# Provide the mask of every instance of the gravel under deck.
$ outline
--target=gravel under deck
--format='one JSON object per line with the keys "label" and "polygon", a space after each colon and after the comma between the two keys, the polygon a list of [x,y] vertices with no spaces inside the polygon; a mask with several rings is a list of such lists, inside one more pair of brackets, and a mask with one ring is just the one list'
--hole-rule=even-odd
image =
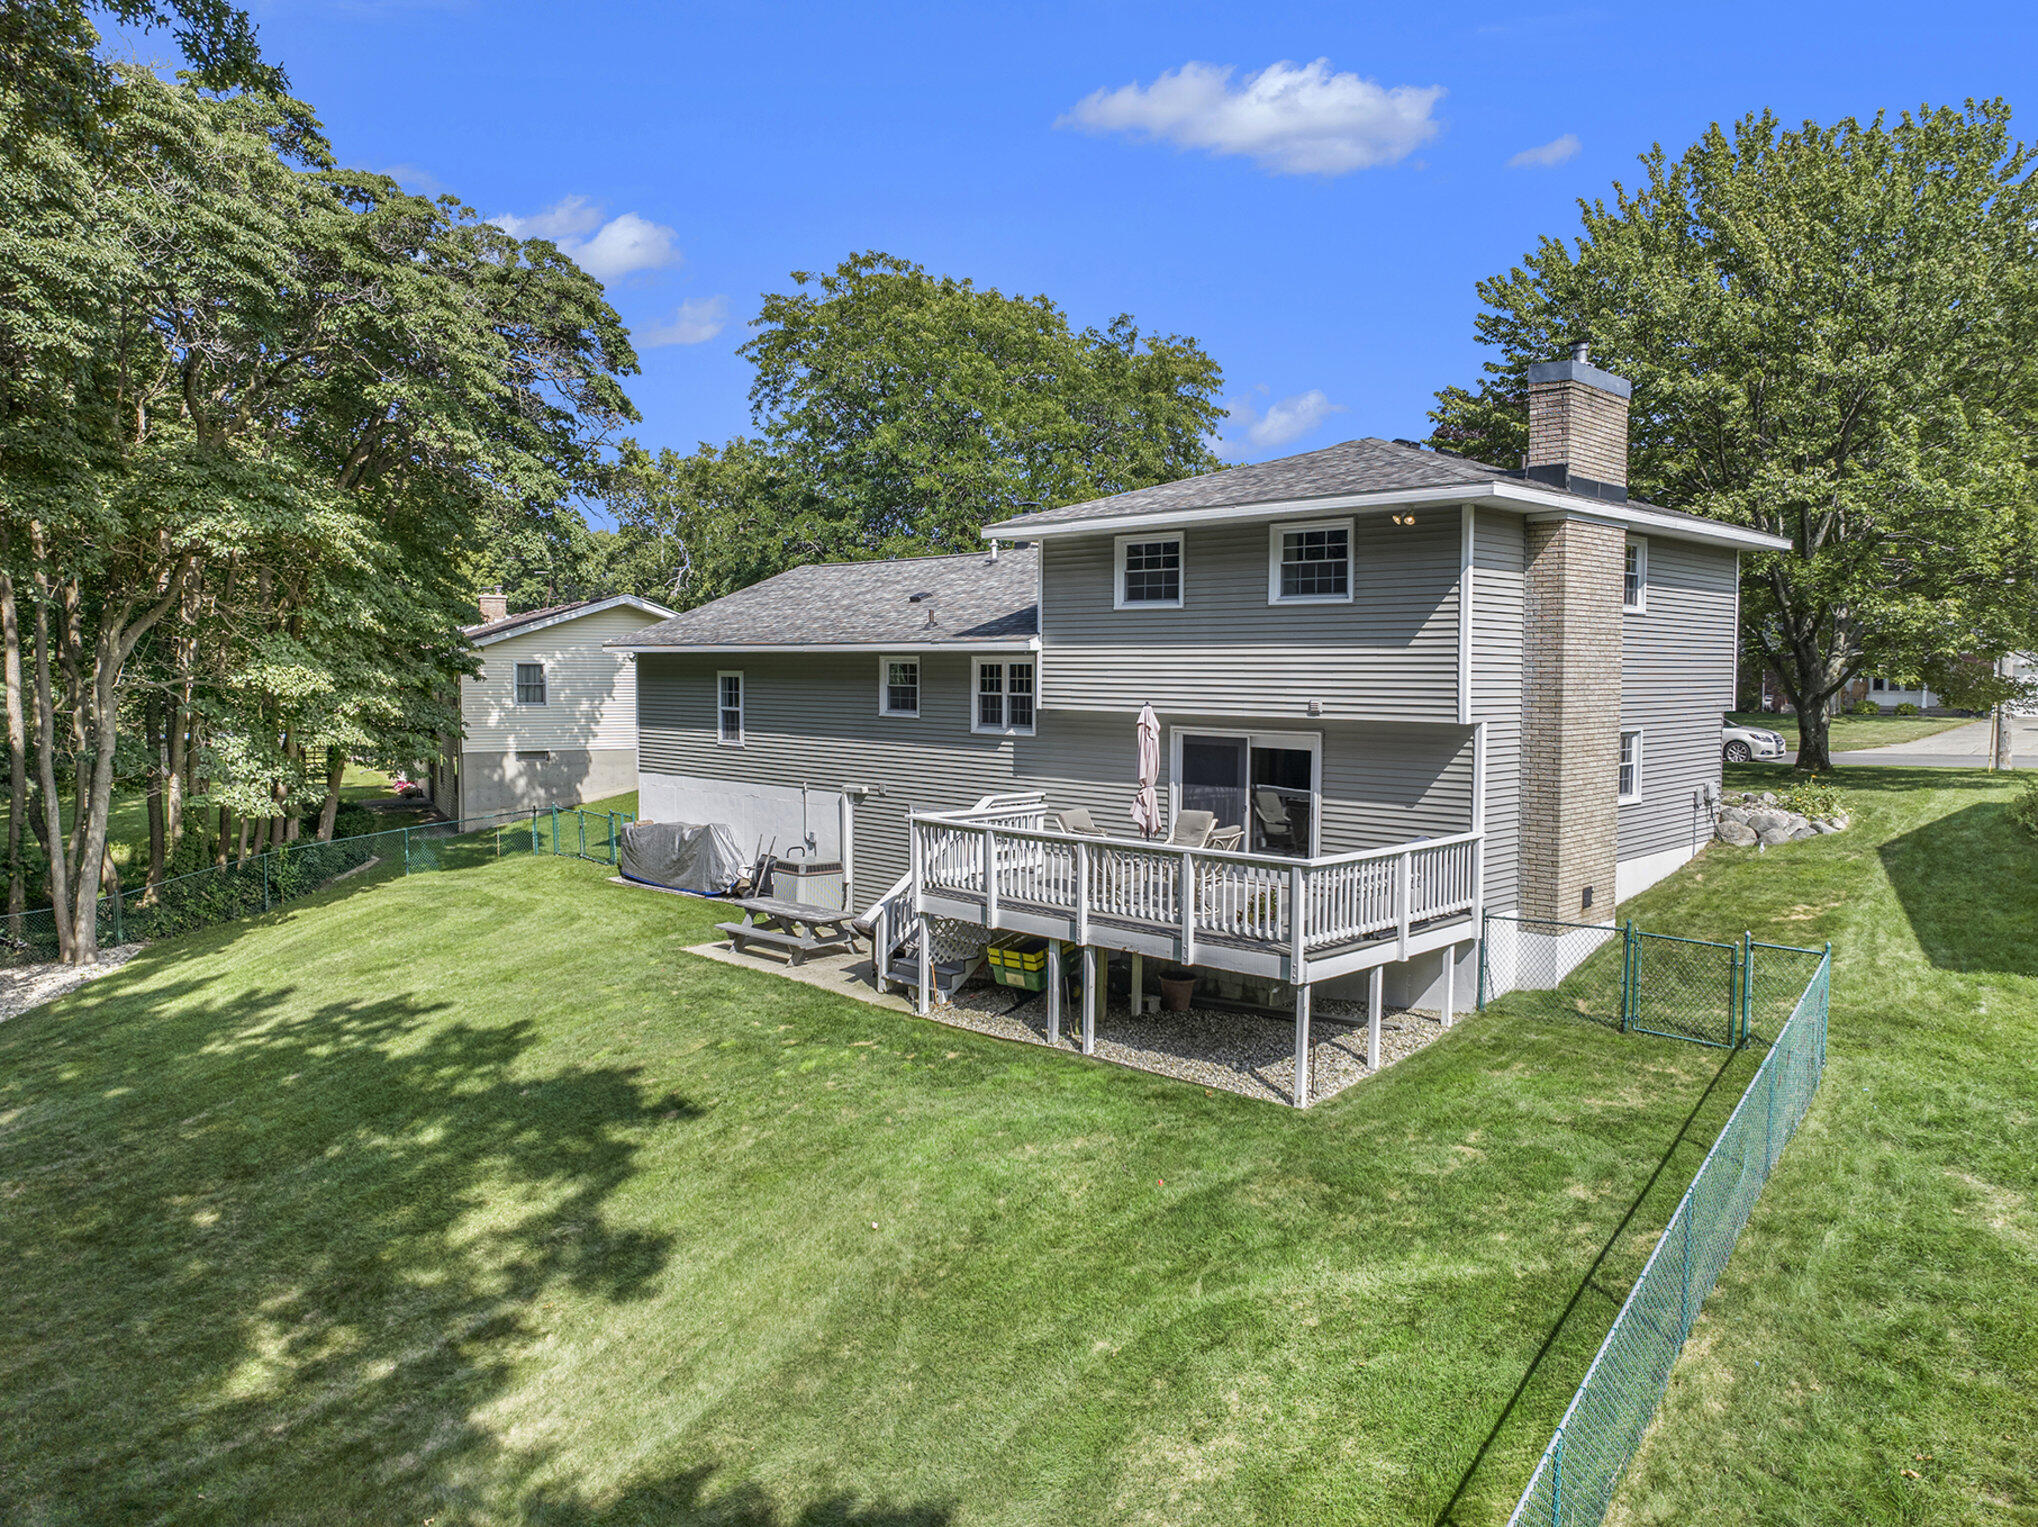
{"label": "gravel under deck", "polygon": [[[1095,1057],[1133,1068],[1266,1101],[1292,1105],[1294,1097],[1293,1023],[1254,1014],[1195,1008],[1183,1013],[1133,1015],[1126,1003],[1114,1001],[1102,1012],[1096,1027]],[[1366,1076],[1364,1004],[1320,997],[1314,1005],[1311,1039],[1311,1103],[1326,1099]],[[1007,1039],[1047,1044],[1047,998],[998,987],[971,987],[959,991],[952,1003],[932,1007],[933,1020]],[[1381,1069],[1427,1045],[1444,1031],[1437,1015],[1389,1009],[1382,1017]],[[1060,1048],[1080,1051],[1078,1016],[1072,1004],[1065,1012]],[[1357,1022],[1357,1029],[1321,1021],[1328,1018]]]}

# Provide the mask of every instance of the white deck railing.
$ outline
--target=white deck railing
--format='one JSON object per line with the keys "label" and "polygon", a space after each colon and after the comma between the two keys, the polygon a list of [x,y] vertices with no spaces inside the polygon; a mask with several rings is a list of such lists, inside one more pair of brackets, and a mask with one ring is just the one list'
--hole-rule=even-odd
{"label": "white deck railing", "polygon": [[913,880],[924,893],[981,905],[986,926],[1000,926],[1000,908],[1066,917],[1077,942],[1089,942],[1094,923],[1174,936],[1189,963],[1199,944],[1259,945],[1285,953],[1297,969],[1317,954],[1393,937],[1405,946],[1411,928],[1473,911],[1479,906],[1483,835],[1475,832],[1311,859],[1176,847],[1121,838],[1083,836],[1047,829],[1045,804],[1035,796],[987,802],[970,811],[912,817]]}

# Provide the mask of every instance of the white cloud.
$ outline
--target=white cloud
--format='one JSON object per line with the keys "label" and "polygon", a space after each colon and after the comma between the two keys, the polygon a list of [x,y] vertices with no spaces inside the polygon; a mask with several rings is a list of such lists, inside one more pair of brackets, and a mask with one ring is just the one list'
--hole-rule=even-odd
{"label": "white cloud", "polygon": [[1303,66],[1280,61],[1232,85],[1233,67],[1191,61],[1144,86],[1137,83],[1092,93],[1055,123],[1096,133],[1127,132],[1224,155],[1244,155],[1272,173],[1334,175],[1399,161],[1434,136],[1438,126],[1431,114],[1444,93],[1442,86],[1385,88],[1354,73],[1332,73],[1326,58]]}
{"label": "white cloud", "polygon": [[1511,157],[1507,164],[1512,168],[1546,168],[1558,166],[1572,159],[1580,151],[1581,141],[1576,134],[1566,133],[1547,143],[1524,150]]}
{"label": "white cloud", "polygon": [[517,238],[547,238],[595,278],[606,283],[630,274],[677,264],[681,258],[674,230],[628,211],[604,222],[601,207],[581,195],[568,195],[542,212],[526,217],[504,214],[491,220]]}
{"label": "white cloud", "polygon": [[703,343],[714,338],[727,326],[729,299],[723,294],[709,297],[682,301],[672,319],[667,323],[652,325],[637,336],[640,344],[646,348]]}
{"label": "white cloud", "polygon": [[1225,423],[1211,445],[1220,458],[1236,460],[1251,452],[1283,446],[1314,431],[1333,415],[1348,411],[1345,405],[1332,403],[1320,388],[1271,401],[1262,411],[1249,397],[1229,401]]}

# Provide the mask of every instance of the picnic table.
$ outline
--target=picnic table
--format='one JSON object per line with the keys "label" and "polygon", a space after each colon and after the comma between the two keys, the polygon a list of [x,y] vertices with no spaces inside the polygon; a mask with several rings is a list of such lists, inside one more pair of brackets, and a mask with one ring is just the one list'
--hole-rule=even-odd
{"label": "picnic table", "polygon": [[808,955],[838,949],[855,950],[854,916],[849,910],[825,908],[771,897],[755,897],[736,900],[735,905],[748,915],[749,921],[720,923],[717,927],[740,953],[754,944],[783,951],[796,966]]}

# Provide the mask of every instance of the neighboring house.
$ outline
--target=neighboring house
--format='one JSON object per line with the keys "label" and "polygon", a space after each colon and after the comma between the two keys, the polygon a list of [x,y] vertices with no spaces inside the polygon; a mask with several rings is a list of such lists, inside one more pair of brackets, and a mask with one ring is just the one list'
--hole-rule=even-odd
{"label": "neighboring house", "polygon": [[[854,906],[966,928],[1020,930],[1298,985],[1383,976],[1401,1000],[1470,1001],[1481,909],[1604,924],[1619,901],[1687,861],[1707,839],[1720,774],[1719,717],[1734,701],[1739,551],[1788,547],[1786,540],[1626,499],[1628,383],[1590,365],[1582,352],[1531,369],[1531,457],[1521,473],[1376,438],[1030,514],[988,528],[989,552],[902,561],[804,566],[620,640],[639,664],[639,803],[647,818],[727,821],[745,845],[845,861]],[[1130,842],[1137,712],[1150,702],[1162,719],[1162,810],[1205,809],[1244,834],[1240,854],[1186,854]],[[1084,807],[1111,842],[1059,831],[1058,812]]]}
{"label": "neighboring house", "polygon": [[1921,710],[1931,710],[1943,704],[1943,699],[1927,687],[1906,685],[1900,681],[1880,676],[1860,675],[1848,684],[1835,699],[1835,709],[1845,709],[1866,700],[1885,710],[1892,710],[1903,704],[1917,705]]}
{"label": "neighboring house", "polygon": [[480,601],[481,622],[463,630],[481,657],[480,673],[460,680],[461,739],[448,739],[433,781],[433,801],[447,816],[458,818],[600,798],[633,789],[637,773],[636,674],[628,654],[608,645],[673,616],[670,610],[632,595],[586,600],[510,615],[502,594],[484,594]]}

